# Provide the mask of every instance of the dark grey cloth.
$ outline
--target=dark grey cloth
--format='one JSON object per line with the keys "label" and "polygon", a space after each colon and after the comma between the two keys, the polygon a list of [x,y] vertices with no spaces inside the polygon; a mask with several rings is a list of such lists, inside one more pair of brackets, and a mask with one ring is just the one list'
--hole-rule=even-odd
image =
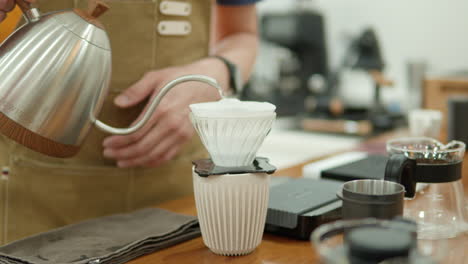
{"label": "dark grey cloth", "polygon": [[13,242],[0,248],[0,263],[13,264],[47,264],[54,263],[95,264],[110,263],[115,264],[127,262],[132,259],[193,238],[200,235],[200,231],[196,217],[178,214],[160,209],[149,208],[126,214],[113,215],[95,219],[64,227]]}

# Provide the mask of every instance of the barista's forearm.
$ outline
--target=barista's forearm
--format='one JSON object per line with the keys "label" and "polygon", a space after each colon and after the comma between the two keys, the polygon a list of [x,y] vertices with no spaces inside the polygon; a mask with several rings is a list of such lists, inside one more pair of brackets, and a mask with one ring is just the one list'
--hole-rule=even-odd
{"label": "barista's forearm", "polygon": [[219,55],[226,58],[230,61],[237,65],[241,69],[244,83],[245,81],[246,83],[249,78],[253,68],[257,52],[258,38],[256,34],[248,33],[238,33],[228,36],[216,43],[213,52],[214,54]]}
{"label": "barista's forearm", "polygon": [[[256,10],[253,4],[248,6],[234,7],[228,7],[218,6],[214,8],[213,18],[213,41],[211,44],[211,55],[218,55],[227,59],[238,66],[241,70],[244,83],[249,79],[256,57],[258,43]],[[226,66],[220,59],[212,57],[207,57],[191,64],[191,71],[195,73],[207,75],[216,78],[227,94],[231,93],[229,82],[229,72]]]}
{"label": "barista's forearm", "polygon": [[[220,55],[237,65],[241,69],[244,83],[248,80],[252,70],[256,55],[257,39],[255,35],[239,33],[225,38],[216,45],[216,49],[212,53],[212,55]],[[196,62],[197,68],[202,69],[209,70],[209,72],[204,72],[202,73],[216,78],[226,94],[234,92],[230,86],[229,77],[230,76],[227,67],[219,58],[209,57]]]}
{"label": "barista's forearm", "polygon": [[[219,55],[227,59],[235,64],[241,69],[244,83],[249,79],[251,72],[253,68],[257,52],[258,41],[257,22],[257,18],[255,5],[249,5],[245,6],[234,7],[222,6],[215,6],[213,17],[214,23],[213,32],[212,55]],[[226,71],[226,67],[221,65],[222,69]],[[230,87],[227,83],[225,87]],[[224,81],[228,82],[228,79]]]}

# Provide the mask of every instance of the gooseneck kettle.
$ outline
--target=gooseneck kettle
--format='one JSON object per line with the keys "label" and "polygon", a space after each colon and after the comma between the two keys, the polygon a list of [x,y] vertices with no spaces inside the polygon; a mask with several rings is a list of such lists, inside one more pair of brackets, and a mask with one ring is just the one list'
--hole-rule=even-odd
{"label": "gooseneck kettle", "polygon": [[39,11],[23,0],[15,0],[28,22],[18,29],[0,45],[0,132],[21,144],[29,148],[47,155],[57,157],[71,157],[77,153],[92,125],[108,133],[123,135],[132,133],[144,126],[165,94],[176,85],[188,81],[199,81],[217,88],[222,96],[221,90],[215,79],[200,75],[189,75],[178,78],[165,85],[151,102],[143,118],[132,126],[127,128],[114,128],[96,119],[107,95],[111,74],[111,48],[108,36],[103,26],[97,18],[109,8],[101,1],[91,1],[87,11],[76,9],[62,11],[41,15]]}

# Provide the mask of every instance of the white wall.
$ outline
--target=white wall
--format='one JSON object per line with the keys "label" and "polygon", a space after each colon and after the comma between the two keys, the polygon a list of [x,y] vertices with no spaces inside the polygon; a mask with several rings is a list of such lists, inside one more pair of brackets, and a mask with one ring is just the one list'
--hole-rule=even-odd
{"label": "white wall", "polygon": [[[463,69],[468,70],[468,0],[316,0],[311,2],[326,16],[327,38],[329,49],[329,58],[331,66],[336,66],[341,58],[347,43],[346,35],[355,35],[370,24],[376,30],[387,65],[386,71],[387,75],[396,81],[396,90],[387,90],[384,95],[387,102],[403,99],[407,89],[406,70],[405,64],[410,60],[424,60],[428,63],[430,71],[439,73]],[[287,10],[299,0],[264,0],[258,5],[261,13],[270,11]]]}

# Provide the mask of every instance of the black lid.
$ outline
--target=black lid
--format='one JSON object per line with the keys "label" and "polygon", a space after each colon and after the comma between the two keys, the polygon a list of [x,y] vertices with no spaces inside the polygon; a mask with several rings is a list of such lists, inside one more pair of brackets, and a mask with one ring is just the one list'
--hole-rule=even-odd
{"label": "black lid", "polygon": [[353,230],[347,234],[346,239],[347,243],[349,246],[349,253],[353,263],[376,263],[391,258],[402,257],[406,257],[408,256],[413,244],[413,237],[408,232],[392,229],[388,229],[380,227],[367,227]]}

